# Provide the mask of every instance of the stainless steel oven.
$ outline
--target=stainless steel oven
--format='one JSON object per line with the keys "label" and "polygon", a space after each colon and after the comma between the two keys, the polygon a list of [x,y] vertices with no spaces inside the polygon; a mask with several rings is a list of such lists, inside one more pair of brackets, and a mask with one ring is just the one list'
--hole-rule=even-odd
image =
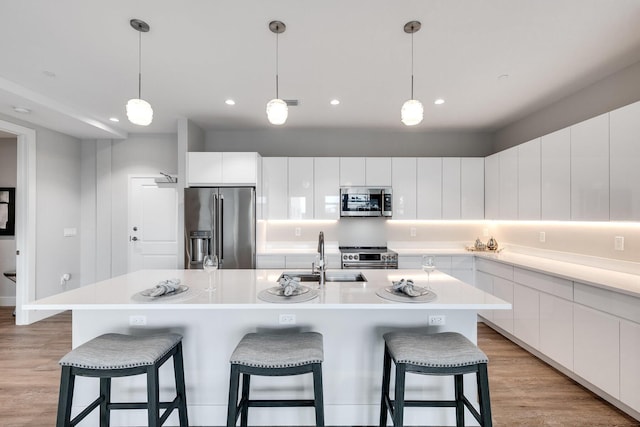
{"label": "stainless steel oven", "polygon": [[392,188],[350,187],[340,187],[340,217],[392,217]]}
{"label": "stainless steel oven", "polygon": [[342,269],[398,269],[398,256],[396,252],[389,250],[385,247],[378,246],[372,247],[362,247],[356,246],[354,247],[340,246]]}

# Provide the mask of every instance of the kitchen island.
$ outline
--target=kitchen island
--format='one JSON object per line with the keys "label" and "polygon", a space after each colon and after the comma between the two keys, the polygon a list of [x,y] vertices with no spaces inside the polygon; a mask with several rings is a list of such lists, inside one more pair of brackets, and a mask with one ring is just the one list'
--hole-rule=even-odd
{"label": "kitchen island", "polygon": [[[295,328],[320,332],[324,337],[325,359],[323,365],[326,425],[378,425],[384,333],[397,328],[420,328],[429,332],[458,331],[477,343],[476,314],[478,310],[512,308],[509,303],[437,271],[430,276],[419,270],[363,270],[366,282],[329,282],[313,300],[297,303],[269,303],[257,298],[260,292],[276,285],[282,270],[219,270],[213,273],[214,292],[206,291],[208,279],[206,272],[194,270],[145,270],[111,279],[42,299],[28,305],[25,309],[73,311],[73,347],[103,333],[114,332],[135,334],[168,331],[181,333],[184,337],[185,371],[190,421],[191,425],[224,425],[226,418],[230,355],[238,341],[248,332]],[[286,398],[307,397],[311,392],[311,377],[306,376],[252,380],[252,395]],[[402,278],[413,279],[418,286],[430,286],[438,297],[430,303],[408,303],[394,302],[378,297],[375,292]],[[250,411],[251,425],[314,425],[313,411],[302,408],[256,409]],[[407,380],[407,398],[451,398],[454,383],[450,378],[420,377]],[[455,425],[455,416],[451,409],[406,411],[405,425]],[[139,292],[170,278],[177,278],[190,289],[182,294],[150,300],[141,298]],[[113,381],[113,394],[119,399],[144,399],[145,382],[141,376]],[[91,400],[98,381],[78,378],[74,412]],[[143,425],[146,419],[143,411],[117,411],[112,416],[113,425]],[[171,368],[168,363],[161,374],[161,396],[171,392]],[[444,316],[445,325],[429,326],[429,316]],[[474,377],[464,379],[469,396],[475,396]],[[163,379],[170,382],[163,387]]]}

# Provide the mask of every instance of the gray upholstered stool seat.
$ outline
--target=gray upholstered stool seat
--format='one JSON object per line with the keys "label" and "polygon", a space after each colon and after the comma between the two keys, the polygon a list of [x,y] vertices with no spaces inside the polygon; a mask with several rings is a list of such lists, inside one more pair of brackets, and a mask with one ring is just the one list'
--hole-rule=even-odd
{"label": "gray upholstered stool seat", "polygon": [[[315,407],[316,426],[324,426],[324,415],[322,385],[323,339],[322,335],[314,332],[292,333],[249,333],[243,337],[230,357],[231,369],[227,423],[228,427],[235,426],[239,416],[241,420],[241,426],[248,426],[248,407],[270,407],[311,406]],[[284,376],[305,374],[312,373],[314,386],[314,399],[301,399],[289,400],[278,399],[258,400],[249,398],[250,382],[251,375],[268,376]],[[238,399],[241,375],[242,377],[242,388],[239,404]]]}
{"label": "gray upholstered stool seat", "polygon": [[[180,426],[188,426],[182,351],[182,336],[174,333],[167,333],[144,336],[135,336],[119,334],[104,334],[81,345],[64,356],[59,362],[62,367],[57,423],[58,427],[74,426],[83,419],[96,408],[100,407],[100,427],[108,426],[110,421],[110,411],[117,409],[148,409],[148,426],[161,426],[174,409],[178,409]],[[111,401],[111,378],[125,376],[147,374],[147,402],[133,402],[115,403]],[[100,379],[100,395],[79,414],[71,420],[71,408],[73,400],[75,376],[95,377]],[[158,370],[169,358],[173,358],[176,393],[176,398],[169,402],[159,402]],[[159,409],[165,410],[160,416]]]}
{"label": "gray upholstered stool seat", "polygon": [[[479,348],[461,334],[452,332],[432,334],[400,331],[384,334],[385,346],[380,420],[380,426],[387,426],[387,412],[390,413],[394,426],[403,426],[404,407],[456,407],[456,426],[460,427],[464,426],[464,408],[466,406],[482,427],[492,426],[487,368],[488,358]],[[431,375],[454,375],[455,400],[433,401],[405,400],[405,376],[406,372]],[[480,411],[476,410],[464,394],[463,383],[463,374],[476,373]],[[389,394],[391,366],[392,359],[396,366],[395,399],[391,399]]]}

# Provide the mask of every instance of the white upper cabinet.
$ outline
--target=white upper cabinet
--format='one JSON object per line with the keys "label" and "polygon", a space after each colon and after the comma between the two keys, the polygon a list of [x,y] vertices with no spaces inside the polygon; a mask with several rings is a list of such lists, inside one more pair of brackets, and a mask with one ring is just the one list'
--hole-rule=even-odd
{"label": "white upper cabinet", "polygon": [[427,158],[417,158],[417,219],[442,219],[442,158],[434,157]]}
{"label": "white upper cabinet", "polygon": [[340,186],[362,186],[366,185],[365,180],[365,174],[366,166],[365,158],[361,157],[342,157],[340,160]]}
{"label": "white upper cabinet", "polygon": [[541,217],[541,147],[540,138],[533,140],[518,146],[518,219],[523,220],[539,220]]}
{"label": "white upper cabinet", "polygon": [[313,186],[314,184],[314,219],[339,219],[339,210],[340,206],[339,193],[340,159],[336,157],[317,157],[313,159],[314,163],[313,167],[314,175]]}
{"label": "white upper cabinet", "polygon": [[461,158],[461,199],[460,203],[461,207],[461,219],[484,219],[484,190],[484,158]]}
{"label": "white upper cabinet", "polygon": [[367,157],[365,160],[365,186],[387,187],[391,187],[392,183],[392,165],[391,158],[387,157]]}
{"label": "white upper cabinet", "polygon": [[541,137],[541,220],[571,220],[571,135],[570,128],[566,128]]}
{"label": "white upper cabinet", "polygon": [[393,219],[416,219],[417,211],[417,200],[416,196],[417,186],[417,162],[416,158],[410,157],[405,158],[392,158],[392,176],[393,198]]}
{"label": "white upper cabinet", "polygon": [[607,113],[571,126],[571,219],[584,221],[595,220],[609,220],[609,114]]}
{"label": "white upper cabinet", "polygon": [[258,185],[260,155],[255,152],[187,152],[187,180],[189,186],[239,185]]}
{"label": "white upper cabinet", "polygon": [[484,172],[485,192],[484,196],[485,200],[485,219],[499,219],[500,215],[500,168],[499,153],[497,153],[486,157],[485,158]]}
{"label": "white upper cabinet", "polygon": [[442,158],[442,219],[460,219],[461,213],[461,207],[460,203],[461,199],[461,165],[460,158],[455,157],[451,158]]}
{"label": "white upper cabinet", "polygon": [[266,157],[262,159],[262,186],[263,202],[262,215],[264,219],[287,219],[288,213],[287,204],[288,170],[288,162],[286,157]]}
{"label": "white upper cabinet", "polygon": [[314,159],[311,157],[288,157],[288,218],[297,220],[306,219],[312,219],[314,216],[314,209],[313,205],[314,195]]}
{"label": "white upper cabinet", "polygon": [[514,146],[499,153],[499,198],[499,219],[508,220],[514,220],[518,219],[518,147]]}
{"label": "white upper cabinet", "polygon": [[610,200],[610,220],[631,220],[636,221],[640,220],[640,101],[613,111],[610,114]]}

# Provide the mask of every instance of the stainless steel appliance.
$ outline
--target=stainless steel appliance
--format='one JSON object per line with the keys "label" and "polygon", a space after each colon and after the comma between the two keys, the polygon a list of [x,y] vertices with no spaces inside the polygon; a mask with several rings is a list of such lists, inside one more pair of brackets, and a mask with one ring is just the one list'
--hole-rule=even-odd
{"label": "stainless steel appliance", "polygon": [[352,247],[348,246],[340,246],[342,269],[398,269],[398,254],[390,250],[383,246],[374,246],[362,247],[356,246]]}
{"label": "stainless steel appliance", "polygon": [[185,228],[185,269],[202,269],[202,261],[206,255],[217,254],[219,261],[219,268],[228,269],[250,269],[255,268],[256,239],[256,202],[255,189],[251,187],[218,187],[214,188],[185,188],[184,212]]}
{"label": "stainless steel appliance", "polygon": [[392,217],[392,188],[352,187],[340,187],[340,202],[341,206],[340,213],[341,217]]}

